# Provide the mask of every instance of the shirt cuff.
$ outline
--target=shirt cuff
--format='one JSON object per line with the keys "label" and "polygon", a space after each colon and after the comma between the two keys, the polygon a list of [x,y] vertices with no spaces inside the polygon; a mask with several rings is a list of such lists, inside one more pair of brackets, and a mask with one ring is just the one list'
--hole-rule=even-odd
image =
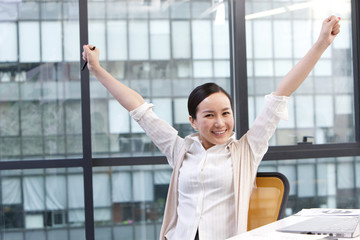
{"label": "shirt cuff", "polygon": [[288,119],[288,111],[287,104],[290,98],[291,97],[283,96],[277,96],[272,93],[270,94],[265,96],[265,99],[266,103],[271,111],[278,117],[283,120],[287,121]]}
{"label": "shirt cuff", "polygon": [[143,116],[146,112],[154,107],[154,105],[146,102],[144,103],[135,109],[129,112],[130,116],[136,121],[138,122]]}

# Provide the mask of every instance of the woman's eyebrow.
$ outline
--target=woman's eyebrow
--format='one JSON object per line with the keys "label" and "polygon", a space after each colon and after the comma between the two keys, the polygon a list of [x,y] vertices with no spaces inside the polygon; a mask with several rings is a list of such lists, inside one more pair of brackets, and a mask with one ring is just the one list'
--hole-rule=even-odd
{"label": "woman's eyebrow", "polygon": [[[217,111],[214,110],[205,110],[200,113],[213,113]],[[226,107],[222,109],[220,110],[222,111],[227,111],[231,109],[230,107]]]}
{"label": "woman's eyebrow", "polygon": [[205,111],[200,112],[204,114],[205,113],[214,113],[216,111],[210,110],[203,110]]}

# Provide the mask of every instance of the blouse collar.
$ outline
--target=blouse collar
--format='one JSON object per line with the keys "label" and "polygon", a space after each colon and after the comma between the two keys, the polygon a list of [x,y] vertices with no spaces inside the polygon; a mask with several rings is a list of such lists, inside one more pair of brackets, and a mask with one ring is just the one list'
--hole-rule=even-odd
{"label": "blouse collar", "polygon": [[[200,138],[199,133],[197,132],[195,133],[194,133],[185,137],[185,145],[187,150],[189,149],[192,144],[196,142],[200,144],[202,144]],[[226,143],[222,144],[225,148],[228,148],[229,144],[235,141],[235,133],[233,132],[229,139],[228,139]]]}

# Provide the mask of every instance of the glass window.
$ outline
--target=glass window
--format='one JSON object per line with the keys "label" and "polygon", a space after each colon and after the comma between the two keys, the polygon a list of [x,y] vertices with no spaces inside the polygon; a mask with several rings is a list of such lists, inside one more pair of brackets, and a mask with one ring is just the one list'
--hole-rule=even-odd
{"label": "glass window", "polygon": [[40,27],[38,22],[30,22],[32,21],[27,22],[21,21],[23,22],[19,22],[19,57],[21,62],[39,62],[40,60],[40,38],[39,40],[40,32]]}
{"label": "glass window", "polygon": [[64,168],[46,169],[22,170],[23,171],[14,170],[0,171],[1,193],[1,198],[0,205],[1,213],[0,224],[5,237],[13,237],[17,236],[16,239],[33,239],[35,233],[43,239],[47,231],[53,234],[60,228],[59,233],[64,239],[68,239],[68,233],[72,232],[74,228],[83,234],[85,232],[82,226],[84,222],[84,206],[80,204],[84,201],[81,169],[77,169],[78,174],[73,173],[71,174]]}
{"label": "glass window", "polygon": [[230,78],[230,61],[215,61],[214,64],[214,76],[219,78],[223,77],[224,78]]}
{"label": "glass window", "polygon": [[287,216],[293,214],[304,208],[359,208],[360,204],[360,199],[357,192],[360,186],[359,178],[356,174],[360,166],[359,161],[359,157],[342,157],[338,158],[330,158],[308,159],[273,161],[263,161],[259,168],[259,172],[279,172],[283,174],[288,178],[290,185],[290,192],[286,212]]}
{"label": "glass window", "polygon": [[125,21],[108,21],[107,24],[107,40],[108,48],[112,50],[108,52],[108,56],[109,60],[124,60],[128,59],[127,38],[127,25]]}
{"label": "glass window", "polygon": [[153,99],[153,103],[156,107],[154,108],[154,112],[162,119],[169,123],[169,124],[173,125],[173,115],[172,110],[173,112],[172,105],[172,100],[169,98],[156,98],[158,99]]}
{"label": "glass window", "polygon": [[159,20],[155,21],[155,20],[150,22],[150,40],[151,58],[154,60],[165,59],[169,59],[170,57],[170,30],[169,21],[163,20]]}
{"label": "glass window", "polygon": [[[121,240],[124,236],[128,236],[132,239],[158,239],[160,230],[167,192],[172,170],[168,165],[159,165],[157,166],[129,166],[105,168],[96,168],[94,176],[94,202],[95,208],[94,210],[96,231],[96,235],[102,240],[101,234],[106,226],[112,226],[113,231],[121,233]],[[116,236],[108,239],[120,239]],[[133,237],[134,232],[136,236]]]}
{"label": "glass window", "polygon": [[183,19],[190,18],[191,15],[190,2],[184,1],[180,1],[178,2],[174,2],[171,6],[171,13],[172,18],[177,19]]}
{"label": "glass window", "polygon": [[224,22],[224,24],[215,25],[214,23],[213,28],[213,40],[214,44],[213,48],[214,54],[214,58],[219,59],[229,59],[230,57],[229,44],[230,40],[228,24],[227,22]]}
{"label": "glass window", "polygon": [[102,173],[96,173],[93,177],[93,185],[94,207],[94,219],[95,223],[101,223],[110,222],[111,220],[111,213],[110,209],[111,205],[110,190],[111,185],[110,184],[110,177],[108,174]]}
{"label": "glass window", "polygon": [[[63,48],[64,50],[64,60],[67,62],[78,62],[79,60],[79,55],[78,53],[80,52],[79,47],[80,38],[79,35],[79,25],[78,21],[65,21],[64,24],[63,34],[64,34],[63,38],[64,44]],[[71,10],[71,8],[68,9]]]}
{"label": "glass window", "polygon": [[[138,92],[150,102],[155,105],[153,110],[157,115],[176,128],[182,137],[193,132],[188,120],[187,103],[187,97],[196,86],[206,82],[215,82],[219,84],[230,92],[231,80],[230,48],[229,23],[227,14],[223,14],[228,5],[226,1],[219,7],[210,0],[200,1],[183,1],[170,3],[164,2],[132,2],[124,3],[110,2],[107,8],[110,18],[101,18],[95,13],[89,10],[89,17],[91,25],[89,29],[89,41],[100,49],[101,65],[117,79]],[[159,152],[136,122],[130,119],[129,115],[110,94],[103,94],[104,89],[91,74],[91,98],[93,155],[101,154],[101,156],[112,155],[127,156],[131,154],[138,156],[158,155]],[[117,17],[109,7],[116,6],[119,13]],[[71,90],[77,89],[72,86]]]}
{"label": "glass window", "polygon": [[[354,131],[353,84],[351,45],[351,1],[333,0],[329,2],[323,1],[317,1],[312,4],[307,4],[303,1],[296,3],[292,1],[250,1],[246,2],[246,29],[249,95],[249,121],[251,125],[254,117],[251,108],[255,108],[258,113],[258,104],[257,99],[274,91],[279,81],[306,53],[317,39],[320,32],[323,19],[334,13],[341,17],[341,31],[333,43],[324,53],[319,61],[302,86],[290,98],[294,101],[288,105],[291,124],[280,123],[279,129],[274,135],[271,145],[292,145],[302,141],[303,136],[311,136],[314,143],[318,144],[351,142],[355,141]],[[343,113],[337,112],[340,106],[345,109]]]}
{"label": "glass window", "polygon": [[49,2],[47,3],[41,3],[41,17],[42,19],[53,20],[58,20],[62,19],[62,14],[61,9],[62,11],[62,5],[61,3],[53,2]]}
{"label": "glass window", "polygon": [[39,19],[40,15],[40,6],[39,2],[33,1],[25,2],[19,5],[18,6],[19,10],[18,11],[19,18],[25,20],[34,20]]}
{"label": "glass window", "polygon": [[193,74],[194,78],[210,78],[214,75],[213,74],[212,62],[208,61],[194,61],[193,64]]}
{"label": "glass window", "polygon": [[285,58],[291,58],[292,52],[292,48],[291,39],[289,39],[291,35],[291,22],[289,21],[279,20],[275,20],[273,23],[274,44],[274,57],[278,59]]}
{"label": "glass window", "polygon": [[210,21],[200,20],[195,20],[193,21],[192,22],[192,36],[193,58],[196,59],[208,59],[212,57],[211,39],[211,23]]}
{"label": "glass window", "polygon": [[[113,134],[127,133],[129,132],[130,122],[129,124],[130,119],[129,115],[126,109],[122,108],[116,100],[109,100],[109,115],[110,133]],[[102,124],[106,124],[103,121]],[[123,124],[119,124],[120,121]]]}
{"label": "glass window", "polygon": [[129,51],[130,59],[133,60],[144,60],[149,58],[149,30],[147,22],[143,21],[130,21],[129,24]]}
{"label": "glass window", "polygon": [[252,25],[251,27],[253,28],[252,32],[254,36],[252,40],[253,42],[254,59],[271,58],[273,53],[272,41],[272,37],[274,33],[272,31],[271,23],[272,22],[263,20],[260,18],[261,19],[256,19],[252,20]]}
{"label": "glass window", "polygon": [[62,40],[62,34],[61,32],[62,30],[60,21],[56,22],[42,22],[41,26],[42,30],[41,41],[42,49],[41,53],[42,57],[41,56],[43,62],[61,62],[63,58],[62,57],[62,43],[61,38]]}
{"label": "glass window", "polygon": [[[17,57],[18,53],[17,48],[17,39],[18,39],[17,35],[17,31],[16,24],[12,22],[8,23],[0,23],[0,32],[3,32],[2,36],[0,40],[0,50],[2,54],[0,56],[0,62],[10,62],[17,61]],[[0,4],[0,11],[2,6]]]}
{"label": "glass window", "polygon": [[[11,14],[2,16],[2,21],[0,25],[1,32],[6,33],[1,39],[0,49],[2,53],[0,57],[0,114],[1,118],[0,131],[0,160],[39,159],[52,159],[71,154],[82,155],[82,138],[80,100],[79,47],[79,30],[78,19],[71,22],[61,21],[62,16],[61,11],[64,3],[40,3],[36,1],[27,2],[7,2],[1,4],[0,9],[12,8],[15,4],[20,18],[13,18]],[[44,20],[51,19],[56,21],[38,21],[40,5]],[[75,60],[76,64],[67,61]],[[77,5],[74,1],[73,5],[78,9]],[[67,54],[71,52],[72,57]],[[68,7],[71,3],[66,3]]]}
{"label": "glass window", "polygon": [[91,19],[104,19],[105,17],[105,4],[104,2],[96,1],[89,1],[88,4],[88,15],[91,16]]}
{"label": "glass window", "polygon": [[173,58],[190,58],[191,53],[190,32],[190,26],[189,21],[173,21],[172,24],[172,49]]}
{"label": "glass window", "polygon": [[127,2],[122,2],[118,1],[120,2],[107,2],[106,9],[107,17],[110,19],[118,19],[125,18],[127,14],[128,10],[127,6]]}
{"label": "glass window", "polygon": [[[106,40],[105,35],[105,29],[106,29],[103,21],[99,21],[95,20],[97,21],[89,21],[89,29],[93,29],[97,31],[92,32],[91,30],[89,33],[89,41],[93,43],[93,45],[97,46],[99,48],[104,50],[100,56],[100,59],[103,60],[107,58],[106,43],[105,45]],[[91,34],[95,32],[97,32],[100,34]]]}
{"label": "glass window", "polygon": [[67,198],[68,204],[70,209],[73,209],[69,212],[69,216],[68,216],[70,225],[71,224],[82,223],[85,221],[84,206],[84,201],[80,201],[77,199],[84,199],[83,181],[83,177],[79,174],[72,174],[68,176],[69,180],[67,184],[68,190],[68,194]]}

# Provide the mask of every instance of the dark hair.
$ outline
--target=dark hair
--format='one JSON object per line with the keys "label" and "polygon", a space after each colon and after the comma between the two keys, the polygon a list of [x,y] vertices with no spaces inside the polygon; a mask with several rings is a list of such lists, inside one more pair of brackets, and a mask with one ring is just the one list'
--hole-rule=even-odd
{"label": "dark hair", "polygon": [[224,93],[229,99],[232,108],[232,100],[229,94],[222,88],[216,84],[214,83],[206,83],[204,84],[199,86],[194,89],[190,94],[188,98],[188,111],[190,116],[194,119],[196,119],[196,114],[198,109],[198,105],[206,98],[212,94],[220,92]]}

